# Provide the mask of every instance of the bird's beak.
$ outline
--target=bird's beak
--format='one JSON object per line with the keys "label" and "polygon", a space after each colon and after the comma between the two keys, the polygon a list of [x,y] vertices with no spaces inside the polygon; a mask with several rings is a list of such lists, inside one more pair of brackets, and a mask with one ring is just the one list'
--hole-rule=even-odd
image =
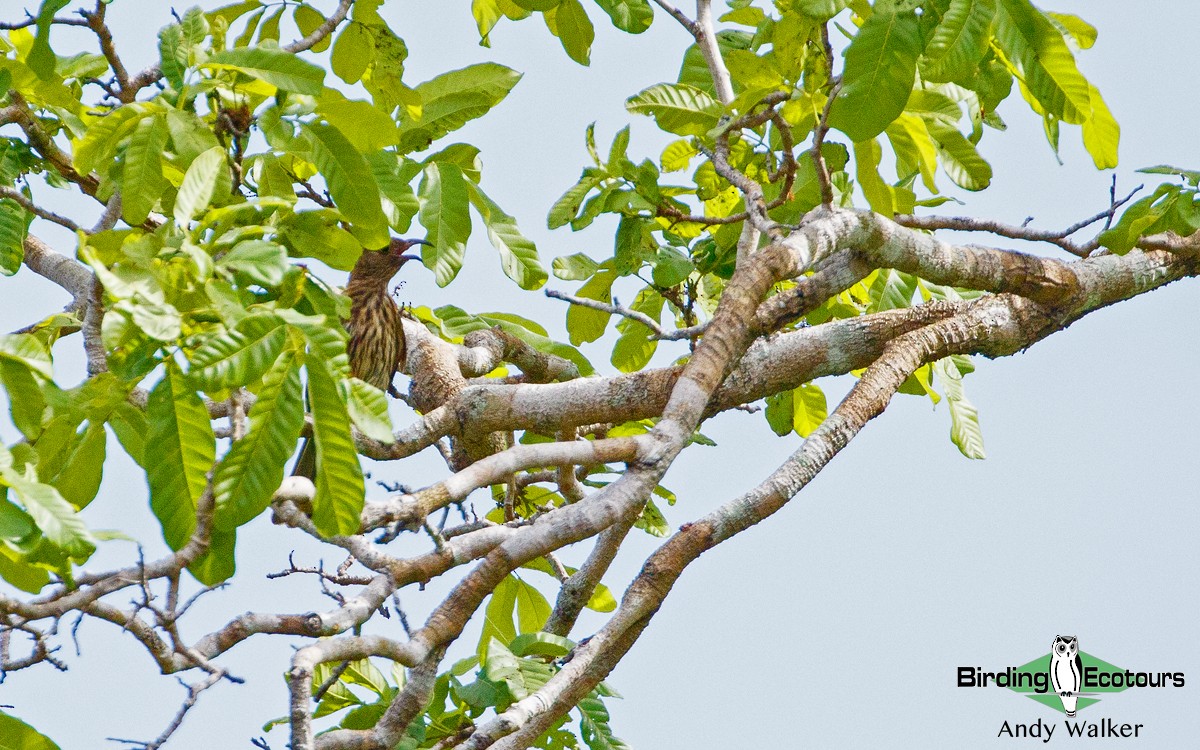
{"label": "bird's beak", "polygon": [[420,256],[404,253],[397,256],[402,262],[415,261],[419,261],[421,260]]}

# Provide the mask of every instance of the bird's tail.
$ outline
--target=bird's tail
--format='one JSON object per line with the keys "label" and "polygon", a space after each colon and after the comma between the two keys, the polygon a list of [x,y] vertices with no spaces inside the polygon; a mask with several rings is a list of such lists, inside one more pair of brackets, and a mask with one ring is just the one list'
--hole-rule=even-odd
{"label": "bird's tail", "polygon": [[304,477],[310,480],[315,480],[316,449],[312,444],[312,438],[307,438],[303,443],[292,471],[292,476],[299,476]]}

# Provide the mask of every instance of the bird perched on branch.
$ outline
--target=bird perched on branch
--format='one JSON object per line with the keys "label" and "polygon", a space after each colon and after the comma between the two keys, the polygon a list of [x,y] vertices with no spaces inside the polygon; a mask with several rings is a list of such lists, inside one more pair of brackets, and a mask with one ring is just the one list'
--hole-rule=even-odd
{"label": "bird perched on branch", "polygon": [[[419,244],[430,245],[425,240],[409,239],[392,239],[388,247],[378,250],[365,250],[350,273],[344,292],[351,300],[351,313],[346,327],[349,335],[347,350],[351,374],[383,391],[395,394],[392,381],[406,355],[406,350],[400,311],[388,290],[391,280],[409,260],[419,260],[419,256],[406,254],[407,249]],[[311,478],[315,477],[315,452],[306,440],[292,474]]]}

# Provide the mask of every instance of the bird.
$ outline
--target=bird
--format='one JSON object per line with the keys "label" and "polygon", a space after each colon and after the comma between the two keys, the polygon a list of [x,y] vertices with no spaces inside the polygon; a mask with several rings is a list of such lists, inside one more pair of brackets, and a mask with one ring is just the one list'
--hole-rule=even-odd
{"label": "bird", "polygon": [[1055,637],[1052,647],[1049,669],[1055,691],[1059,696],[1067,717],[1074,717],[1076,712],[1078,697],[1082,682],[1082,667],[1077,636],[1064,636],[1060,635]]}
{"label": "bird", "polygon": [[[350,318],[346,326],[348,334],[347,353],[351,375],[385,392],[396,394],[391,382],[407,355],[400,311],[388,290],[391,280],[407,262],[421,259],[405,252],[415,245],[432,245],[425,240],[393,238],[387,247],[377,250],[364,250],[350,273],[344,292],[351,300]],[[295,464],[293,476],[315,477],[315,453],[306,439]]]}

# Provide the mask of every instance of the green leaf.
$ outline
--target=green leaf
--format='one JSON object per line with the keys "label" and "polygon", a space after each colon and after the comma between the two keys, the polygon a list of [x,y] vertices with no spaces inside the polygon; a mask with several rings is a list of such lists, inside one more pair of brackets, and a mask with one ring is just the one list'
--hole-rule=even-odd
{"label": "green leaf", "polygon": [[143,224],[163,190],[164,180],[162,169],[162,158],[166,147],[168,132],[165,117],[155,115],[140,121],[125,152],[121,196],[123,216],[126,222],[133,226]]}
{"label": "green leaf", "polygon": [[608,14],[614,26],[628,33],[637,34],[644,32],[651,26],[653,19],[653,10],[647,0],[596,0],[597,4]]}
{"label": "green leaf", "polygon": [[399,127],[399,152],[406,153],[423,150],[439,138],[462,127],[466,123],[485,114],[504,99],[521,78],[521,74],[507,67],[493,63],[482,63],[443,74],[417,86],[415,90],[422,102],[420,117],[415,119],[402,109]]}
{"label": "green leaf", "polygon": [[653,116],[661,129],[680,135],[703,136],[717,126],[722,110],[720,104],[711,96],[705,92],[684,84],[671,84],[663,83],[649,87],[626,101],[626,109],[633,113]]}
{"label": "green leaf", "polygon": [[[16,552],[0,545],[0,578],[22,591],[37,595],[49,582],[50,578],[49,573],[45,568],[24,562]],[[27,519],[29,517],[2,497],[4,493],[0,490],[0,508],[7,506]],[[12,728],[3,723],[4,712],[0,711],[0,732],[13,732]],[[32,521],[28,521],[29,532],[33,531]],[[18,735],[5,734],[5,736],[22,736]],[[4,512],[0,510],[0,516]]]}
{"label": "green leaf", "polygon": [[470,200],[486,226],[490,240],[499,253],[504,273],[524,290],[536,290],[544,284],[548,276],[537,252],[535,244],[521,233],[514,218],[506,213],[473,182],[465,182]]}
{"label": "green leaf", "polygon": [[216,146],[202,153],[194,159],[185,174],[177,195],[173,212],[176,223],[183,227],[187,227],[191,220],[208,207],[211,203],[222,172],[227,172],[226,155],[223,148]]}
{"label": "green leaf", "polygon": [[60,750],[59,746],[47,737],[20,720],[0,710],[0,742],[4,742],[0,747],[4,750]]}
{"label": "green leaf", "polygon": [[909,274],[891,269],[880,269],[877,273],[869,291],[869,296],[872,301],[868,312],[873,313],[885,310],[910,307],[917,284],[917,278]]}
{"label": "green leaf", "polygon": [[41,431],[45,414],[46,402],[40,385],[30,369],[22,363],[0,357],[0,380],[6,390],[10,413],[13,423],[30,442],[36,440]]}
{"label": "green leaf", "polygon": [[143,117],[152,115],[163,110],[161,105],[151,102],[142,103],[136,102],[116,108],[106,116],[89,121],[86,133],[72,144],[72,160],[75,168],[82,174],[101,169],[101,164],[112,159],[116,153],[119,145],[125,137],[132,133]]}
{"label": "green leaf", "polygon": [[308,62],[296,55],[274,47],[257,47],[226,50],[214,53],[204,64],[205,68],[232,69],[261,80],[283,90],[314,96],[320,95],[324,87],[325,69]]}
{"label": "green leaf", "polygon": [[375,46],[374,37],[367,25],[352,21],[340,31],[334,44],[330,60],[331,68],[336,75],[348,84],[353,84],[359,82],[375,57]]}
{"label": "green leaf", "polygon": [[213,482],[216,501],[215,524],[221,530],[231,530],[250,521],[267,508],[274,492],[282,482],[285,466],[294,449],[304,423],[304,410],[297,352],[290,350],[280,355],[266,375],[257,400],[249,413],[251,428],[247,434],[234,443],[215,470]]}
{"label": "green leaf", "polygon": [[[607,312],[577,305],[568,305],[566,320],[570,343],[576,346],[599,339],[604,333],[611,315]],[[612,267],[612,261],[606,261],[598,272],[576,292],[576,296],[611,303],[611,287],[617,276]]]}
{"label": "green leaf", "polygon": [[388,113],[365,101],[348,99],[336,90],[327,88],[317,102],[316,112],[348,138],[354,147],[366,155],[397,144],[399,136],[395,122]]}
{"label": "green leaf", "polygon": [[372,249],[384,247],[389,241],[386,218],[382,210],[379,189],[369,165],[364,157],[338,129],[322,123],[312,123],[304,127],[310,147],[310,155],[318,170],[325,179],[331,196],[339,211],[359,232],[358,237],[365,247]]}
{"label": "green leaf", "polygon": [[48,379],[53,379],[53,374],[51,356],[44,344],[31,334],[0,334],[0,360],[5,360],[19,364]]}
{"label": "green leaf", "polygon": [[866,141],[853,144],[856,167],[856,177],[870,206],[873,211],[889,218],[897,212],[891,186],[886,183],[878,171],[883,152],[876,139],[872,138]]}
{"label": "green leaf", "polygon": [[936,119],[928,119],[926,124],[942,162],[943,168],[952,181],[964,189],[976,191],[985,189],[989,185],[993,173],[990,164],[980,156],[974,145],[956,129]]}
{"label": "green leaf", "polygon": [[593,694],[581,700],[577,706],[581,716],[580,727],[581,737],[590,750],[629,750],[629,746],[621,740],[613,735],[609,722],[610,716],[602,701],[596,696],[593,690]]}
{"label": "green leaf", "polygon": [[268,287],[278,286],[283,280],[285,274],[290,267],[285,248],[274,242],[263,240],[246,240],[239,243],[217,261],[217,268],[224,268],[244,274],[253,282]]}
{"label": "green leaf", "polygon": [[672,247],[660,247],[657,252],[652,273],[652,277],[656,286],[667,288],[673,287],[683,282],[693,272],[694,266],[688,256],[677,249]]}
{"label": "green leaf", "polygon": [[434,272],[437,284],[443,287],[451,282],[462,267],[466,241],[471,231],[467,183],[460,169],[452,164],[433,162],[426,167],[417,193],[421,204],[418,219],[427,231],[426,240],[432,245],[422,246],[422,262]]}
{"label": "green leaf", "polygon": [[[309,5],[299,5],[295,7],[293,19],[297,26],[301,35],[305,37],[309,36],[326,21],[325,16]],[[310,49],[315,53],[320,53],[328,49],[331,43],[331,36],[328,35]]]}
{"label": "green leaf", "polygon": [[368,437],[386,444],[394,443],[394,437],[388,411],[388,401],[385,393],[377,388],[357,378],[352,378],[346,381],[344,390],[349,414],[352,421]]}
{"label": "green leaf", "polygon": [[913,13],[897,13],[878,10],[863,24],[845,52],[844,84],[830,111],[829,125],[846,133],[855,142],[866,141],[878,135],[902,113],[912,91],[921,43],[919,21]]}
{"label": "green leaf", "polygon": [[313,435],[317,453],[316,494],[313,501],[313,522],[324,536],[347,535],[357,533],[360,527],[360,516],[364,501],[365,486],[362,471],[351,434],[348,410],[328,369],[324,364],[311,357],[307,360],[308,389],[313,421]]}
{"label": "green leaf", "polygon": [[952,421],[951,430],[951,439],[963,455],[972,459],[986,459],[977,410],[966,397],[962,382],[962,375],[952,358],[944,358],[934,363],[934,370],[943,386]]}
{"label": "green leaf", "polygon": [[828,410],[825,396],[820,387],[808,382],[795,389],[792,393],[792,427],[799,436],[807,438],[826,419]]}
{"label": "green leaf", "polygon": [[559,657],[566,656],[575,646],[574,642],[566,638],[548,633],[542,632],[528,632],[517,636],[510,644],[510,650],[517,656],[521,657],[535,655]]}
{"label": "green leaf", "polygon": [[766,400],[765,418],[773,432],[780,437],[790,434],[793,430],[793,416],[794,412],[793,399],[793,390],[769,395]]}
{"label": "green leaf", "polygon": [[166,80],[175,91],[182,91],[185,81],[185,75],[188,61],[189,51],[184,44],[182,30],[178,24],[171,24],[161,28],[158,35],[159,43],[160,67]]}
{"label": "green leaf", "polygon": [[1092,158],[1097,169],[1106,169],[1115,168],[1118,163],[1118,151],[1120,127],[1095,86],[1089,85],[1092,104],[1092,115],[1082,125],[1082,133],[1084,146]]}
{"label": "green leaf", "polygon": [[588,169],[583,172],[579,181],[565,192],[553,205],[547,216],[547,225],[549,229],[555,229],[570,223],[577,215],[584,199],[590,191],[600,185],[606,177],[604,173],[597,170]]}
{"label": "green leaf", "polygon": [[350,233],[336,225],[332,212],[320,211],[308,211],[295,214],[281,224],[282,233],[296,256],[316,258],[332,268],[344,271],[351,270],[364,249]]}
{"label": "green leaf", "polygon": [[921,68],[925,79],[945,81],[969,77],[977,67],[987,50],[990,41],[992,24],[996,14],[996,0],[951,0],[925,50]]}
{"label": "green leaf", "polygon": [[70,0],[43,0],[36,18],[36,26],[37,32],[34,42],[25,59],[26,64],[43,80],[48,80],[53,77],[57,58],[50,46],[49,39],[54,14],[68,5]]}
{"label": "green leaf", "polygon": [[1078,124],[1087,120],[1092,110],[1090,86],[1078,69],[1073,56],[1061,33],[1045,15],[1027,0],[998,0],[1000,10],[995,29],[996,38],[1005,55],[1020,74],[1025,87],[1045,110],[1065,122]]}
{"label": "green leaf", "polygon": [[191,357],[189,378],[196,386],[208,392],[253,384],[274,366],[287,340],[287,327],[280,318],[269,314],[259,314],[246,317],[238,325],[236,330],[211,337]]}
{"label": "green leaf", "polygon": [[1098,34],[1096,28],[1076,15],[1053,12],[1046,12],[1047,16],[1057,28],[1076,43],[1080,49],[1090,49],[1097,40]]}
{"label": "green leaf", "polygon": [[516,600],[516,612],[520,633],[533,633],[541,630],[547,621],[551,613],[551,608],[545,597],[534,587],[516,576],[517,583]]}
{"label": "green leaf", "polygon": [[579,0],[558,0],[558,5],[553,9],[544,12],[548,24],[553,24],[552,29],[570,58],[581,65],[589,65],[591,47],[595,37],[594,26]]}
{"label": "green leaf", "polygon": [[162,526],[164,537],[171,549],[178,550],[188,541],[195,527],[197,505],[206,487],[206,475],[215,462],[215,439],[207,411],[196,392],[190,388],[178,366],[168,359],[165,374],[151,392],[146,409],[150,428],[145,448],[145,462],[150,489],[152,510]]}
{"label": "green leaf", "polygon": [[10,468],[0,471],[0,477],[14,492],[26,511],[46,538],[73,560],[79,562],[86,561],[95,550],[96,540],[78,515],[77,509],[64,499],[55,487],[38,482],[31,475],[23,475]]}
{"label": "green leaf", "polygon": [[660,164],[664,172],[672,172],[684,170],[688,167],[692,158],[700,153],[690,139],[682,139],[673,142],[664,149],[660,158]]}
{"label": "green leaf", "polygon": [[69,503],[77,509],[82,510],[96,497],[101,483],[106,453],[106,433],[103,423],[90,423],[86,430],[78,436],[73,447],[61,468],[50,482]]}
{"label": "green leaf", "polygon": [[[658,340],[651,338],[651,331],[642,323],[629,319],[622,319],[617,325],[622,334],[615,344],[611,357],[612,364],[622,372],[635,372],[646,366],[657,349]],[[630,309],[644,314],[657,322],[660,318],[665,301],[658,292],[650,288],[640,291]]]}
{"label": "green leaf", "polygon": [[489,644],[494,641],[500,643],[509,643],[516,637],[517,633],[513,620],[513,612],[516,606],[516,592],[517,586],[515,577],[510,574],[506,577],[494,588],[485,611],[481,635],[477,650],[481,663],[487,664],[490,656]]}
{"label": "green leaf", "polygon": [[553,272],[556,277],[566,280],[584,280],[592,277],[600,267],[598,263],[582,252],[566,256],[560,256],[552,261]]}
{"label": "green leaf", "polygon": [[11,276],[18,271],[24,258],[24,242],[29,221],[32,217],[17,203],[10,199],[2,199],[0,203],[0,275]]}
{"label": "green leaf", "polygon": [[797,0],[794,4],[795,8],[805,15],[820,19],[829,19],[836,15],[851,4],[851,0]]}

